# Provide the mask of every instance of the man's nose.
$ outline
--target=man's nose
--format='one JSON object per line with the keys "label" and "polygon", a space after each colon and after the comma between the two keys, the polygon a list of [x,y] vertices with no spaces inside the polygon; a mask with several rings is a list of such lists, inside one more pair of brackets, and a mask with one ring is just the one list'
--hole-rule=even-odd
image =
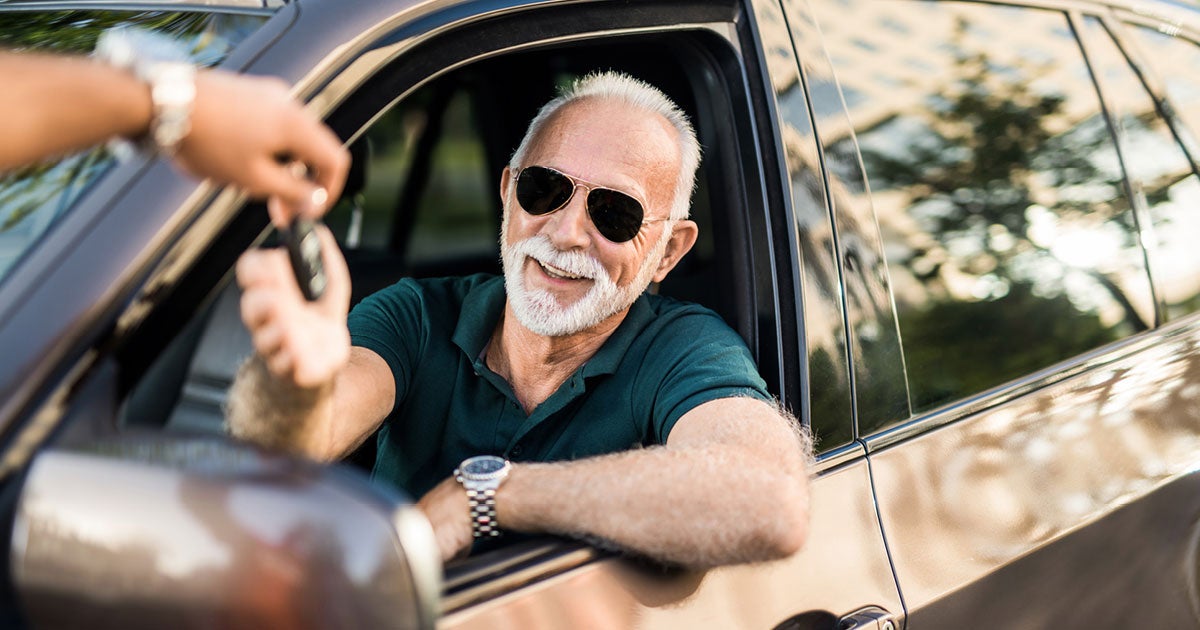
{"label": "man's nose", "polygon": [[576,248],[586,248],[589,244],[589,237],[590,218],[587,213],[586,206],[587,191],[578,186],[566,205],[551,215],[545,227],[546,232],[554,245],[561,250]]}

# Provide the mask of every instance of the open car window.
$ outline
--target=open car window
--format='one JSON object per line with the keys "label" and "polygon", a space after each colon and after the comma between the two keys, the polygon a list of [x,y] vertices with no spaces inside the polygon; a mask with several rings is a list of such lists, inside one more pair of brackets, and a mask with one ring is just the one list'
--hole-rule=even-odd
{"label": "open car window", "polygon": [[[406,58],[382,69],[331,115],[330,125],[348,141],[354,161],[346,192],[326,217],[350,265],[354,302],[405,277],[433,277],[500,272],[498,240],[501,214],[499,187],[502,170],[538,108],[565,83],[596,70],[618,69],[656,85],[691,114],[705,152],[693,199],[692,218],[700,224],[700,241],[656,291],[714,309],[747,341],[773,394],[783,392],[774,295],[757,295],[755,275],[771,279],[760,267],[772,264],[761,239],[771,238],[750,228],[749,212],[762,210],[750,200],[761,194],[743,184],[743,173],[754,173],[757,163],[742,164],[749,150],[738,146],[739,130],[735,108],[748,108],[736,64],[720,65],[720,58],[734,54],[729,41],[706,29],[674,27],[661,33],[599,37],[553,46],[523,46],[501,55],[486,55],[433,76],[407,76],[404,69],[416,65]],[[120,410],[119,429],[223,433],[223,412],[228,389],[240,364],[253,350],[241,320],[232,266],[245,248],[279,241],[260,203],[248,203],[223,227],[157,311],[119,350],[127,390]],[[374,438],[347,459],[352,466],[371,470]]]}

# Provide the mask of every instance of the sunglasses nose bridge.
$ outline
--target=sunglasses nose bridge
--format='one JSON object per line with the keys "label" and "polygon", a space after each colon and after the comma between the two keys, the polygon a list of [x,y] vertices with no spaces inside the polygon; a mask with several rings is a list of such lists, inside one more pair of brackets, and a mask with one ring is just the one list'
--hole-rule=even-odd
{"label": "sunglasses nose bridge", "polygon": [[586,245],[591,219],[587,210],[587,197],[590,190],[586,185],[573,181],[573,188],[569,197],[554,211],[545,215],[547,219],[545,226],[546,231],[560,248]]}

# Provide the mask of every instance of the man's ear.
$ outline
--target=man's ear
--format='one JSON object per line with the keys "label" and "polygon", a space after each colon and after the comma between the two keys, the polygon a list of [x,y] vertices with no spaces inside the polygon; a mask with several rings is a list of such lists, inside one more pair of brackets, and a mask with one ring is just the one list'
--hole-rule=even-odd
{"label": "man's ear", "polygon": [[661,282],[683,257],[694,245],[698,237],[698,225],[692,220],[682,220],[674,223],[672,227],[672,232],[663,256],[655,273],[652,278],[653,282]]}
{"label": "man's ear", "polygon": [[506,196],[509,188],[511,177],[511,172],[509,167],[505,166],[502,171],[500,186],[500,195],[502,207],[506,201]]}

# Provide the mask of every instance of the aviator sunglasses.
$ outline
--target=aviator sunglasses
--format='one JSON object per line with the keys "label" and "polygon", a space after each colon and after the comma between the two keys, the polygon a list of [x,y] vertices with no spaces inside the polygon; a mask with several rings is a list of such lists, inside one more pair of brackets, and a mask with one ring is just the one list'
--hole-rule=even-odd
{"label": "aviator sunglasses", "polygon": [[642,203],[628,194],[595,185],[547,167],[529,166],[520,171],[516,184],[516,200],[529,215],[540,216],[554,212],[565,206],[573,196],[576,189],[581,187],[587,192],[586,205],[589,217],[601,235],[615,243],[622,243],[633,239],[645,224],[668,220],[664,218],[644,220],[644,211]]}

